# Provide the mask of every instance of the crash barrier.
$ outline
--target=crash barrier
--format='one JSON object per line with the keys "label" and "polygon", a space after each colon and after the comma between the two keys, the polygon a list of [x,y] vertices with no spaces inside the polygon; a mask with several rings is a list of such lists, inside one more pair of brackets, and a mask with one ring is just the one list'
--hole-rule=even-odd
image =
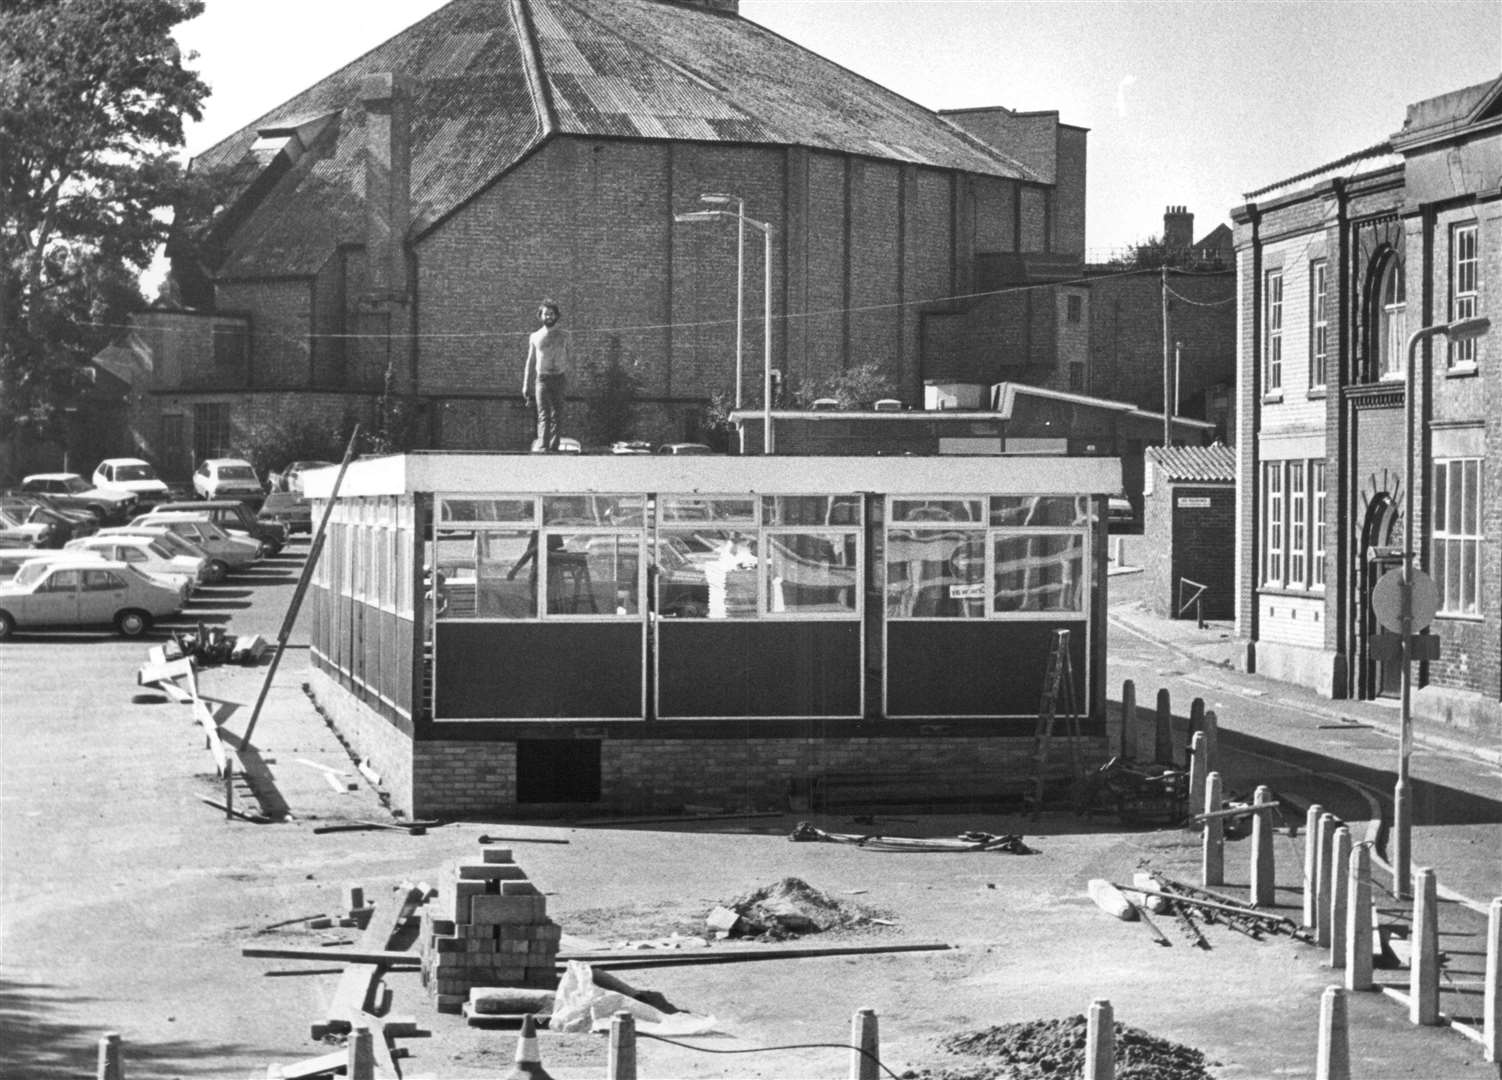
{"label": "crash barrier", "polygon": [[[1182,618],[1187,610],[1194,608],[1197,629],[1205,629],[1207,625],[1203,614],[1203,597],[1209,591],[1209,586],[1186,578],[1181,578],[1179,582],[1177,617]],[[1185,599],[1186,586],[1193,588],[1194,592]]]}

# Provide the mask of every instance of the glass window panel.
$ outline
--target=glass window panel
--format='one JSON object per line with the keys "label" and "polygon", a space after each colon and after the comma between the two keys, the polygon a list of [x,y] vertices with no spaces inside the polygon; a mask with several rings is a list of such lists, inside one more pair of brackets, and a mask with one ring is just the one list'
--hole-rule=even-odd
{"label": "glass window panel", "polygon": [[861,523],[861,500],[859,495],[845,495],[817,496],[769,496],[763,498],[763,523],[770,526],[824,526],[857,525]]}
{"label": "glass window panel", "polygon": [[953,530],[895,529],[888,533],[886,555],[887,579],[887,613],[889,617],[979,618],[985,615],[985,547],[983,534]]}
{"label": "glass window panel", "polygon": [[893,523],[934,521],[982,523],[986,521],[984,500],[979,498],[941,499],[918,499],[901,498],[892,500],[892,519]]}
{"label": "glass window panel", "polygon": [[1088,523],[1090,514],[1089,500],[1087,496],[992,496],[990,500],[990,524],[994,526],[1019,527],[1037,527],[1082,526]]}
{"label": "glass window panel", "polygon": [[1072,534],[1048,535],[1006,535],[994,537],[994,608],[997,613],[1043,611],[1084,612],[1084,537]]}
{"label": "glass window panel", "polygon": [[1461,531],[1469,536],[1479,536],[1479,513],[1480,505],[1479,470],[1480,460],[1471,459],[1463,463],[1463,489],[1462,496]]}
{"label": "glass window panel", "polygon": [[776,533],[767,537],[768,557],[766,564],[768,607],[769,612],[852,612],[856,610],[858,585],[857,542],[855,535],[836,536],[810,533]]}
{"label": "glass window panel", "polygon": [[671,618],[755,618],[758,614],[757,575],[760,564],[757,537],[753,534],[731,529],[718,534],[705,530],[691,534],[663,534],[655,547],[655,567],[656,609],[660,616]]}
{"label": "glass window panel", "polygon": [[661,498],[660,521],[672,523],[714,522],[754,524],[756,519],[756,497],[711,497],[680,495],[666,495]]}
{"label": "glass window panel", "polygon": [[506,618],[531,618],[537,614],[537,578],[533,530],[507,529],[489,529],[462,536],[439,536],[434,545],[439,595],[437,606],[443,619]]}
{"label": "glass window panel", "polygon": [[1447,485],[1448,471],[1446,462],[1437,462],[1434,467],[1435,515],[1434,529],[1438,532],[1444,532],[1446,528],[1448,503],[1448,489]]}
{"label": "glass window panel", "polygon": [[633,615],[639,612],[638,592],[641,558],[641,537],[639,533],[549,533],[546,555],[548,586],[546,594],[546,612],[551,615]]}
{"label": "glass window panel", "polygon": [[534,499],[446,499],[440,502],[440,522],[490,522],[531,524],[535,519],[536,504]]}
{"label": "glass window panel", "polygon": [[1466,614],[1476,614],[1478,597],[1477,558],[1479,545],[1471,543],[1462,543],[1460,552],[1462,567],[1460,577],[1460,585],[1461,611]]}

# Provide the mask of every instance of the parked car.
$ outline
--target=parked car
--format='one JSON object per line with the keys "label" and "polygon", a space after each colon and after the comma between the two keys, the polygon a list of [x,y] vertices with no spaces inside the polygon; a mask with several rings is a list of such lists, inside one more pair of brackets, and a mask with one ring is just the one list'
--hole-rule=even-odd
{"label": "parked car", "polygon": [[230,568],[227,562],[210,554],[197,544],[180,535],[168,526],[159,524],[136,526],[129,525],[110,527],[100,530],[98,536],[145,537],[156,539],[174,555],[205,560],[204,584],[219,584],[225,580]]}
{"label": "parked car", "polygon": [[159,476],[151,464],[139,458],[130,457],[106,458],[97,465],[92,477],[94,487],[109,490],[118,490],[135,494],[139,510],[145,510],[167,499],[170,495],[168,486]]}
{"label": "parked car", "polygon": [[638,440],[621,440],[612,444],[611,453],[621,455],[649,454],[653,451],[650,442]]}
{"label": "parked car", "polygon": [[314,469],[334,466],[338,463],[318,460],[302,460],[289,463],[282,470],[268,474],[268,482],[271,491],[302,493],[301,474]]}
{"label": "parked car", "polygon": [[206,581],[209,561],[206,557],[178,553],[157,537],[142,535],[123,535],[101,536],[97,535],[69,542],[63,550],[67,552],[89,552],[114,561],[124,562],[170,586],[184,589],[184,598]]}
{"label": "parked car", "polygon": [[1135,512],[1132,504],[1128,497],[1123,494],[1108,496],[1108,505],[1107,510],[1108,524],[1132,524],[1135,520]]}
{"label": "parked car", "polygon": [[58,505],[50,495],[13,491],[0,496],[0,506],[8,507],[17,515],[55,523],[65,531],[68,539],[91,534],[101,525],[99,519],[89,510]]}
{"label": "parked car", "polygon": [[37,558],[58,554],[57,550],[22,547],[0,547],[0,584],[12,580],[20,567]]}
{"label": "parked car", "polygon": [[0,639],[10,636],[15,630],[54,626],[113,625],[124,636],[137,637],[149,630],[155,619],[177,613],[182,609],[181,592],[160,585],[123,563],[80,554],[72,558],[33,560],[21,567],[13,580],[0,586]]}
{"label": "parked car", "polygon": [[96,487],[76,472],[35,473],[22,479],[21,492],[44,496],[54,508],[82,510],[92,514],[102,523],[116,523],[126,520],[135,513],[138,500],[134,493]]}
{"label": "parked car", "polygon": [[660,445],[655,453],[669,455],[702,455],[714,453],[713,449],[706,444],[694,442],[680,442]]}
{"label": "parked car", "polygon": [[198,497],[207,500],[214,500],[230,498],[251,502],[258,507],[263,499],[265,493],[254,469],[246,460],[235,458],[209,458],[200,463],[193,475],[193,488]]}
{"label": "parked car", "polygon": [[[578,439],[570,437],[561,437],[559,441],[558,453],[571,454],[582,454],[582,445]],[[535,453],[542,451],[541,439],[534,439],[531,445],[531,451]]]}
{"label": "parked car", "polygon": [[257,515],[259,520],[279,524],[290,534],[299,533],[312,534],[312,503],[301,493],[286,491],[274,491],[268,494]]}
{"label": "parked car", "polygon": [[282,550],[287,538],[287,530],[281,524],[263,520],[244,502],[234,499],[173,502],[164,503],[155,508],[154,513],[183,512],[206,516],[232,536],[240,536],[255,540],[262,544],[266,554],[274,556]]}
{"label": "parked car", "polygon": [[9,546],[23,546],[47,548],[59,548],[76,535],[87,535],[92,529],[58,511],[52,510],[36,497],[15,495],[0,496],[0,538]]}
{"label": "parked car", "polygon": [[163,526],[202,549],[210,557],[223,563],[228,570],[240,570],[249,567],[261,556],[261,546],[259,541],[234,539],[206,517],[189,513],[155,513],[140,516],[129,524],[132,529],[156,525]]}

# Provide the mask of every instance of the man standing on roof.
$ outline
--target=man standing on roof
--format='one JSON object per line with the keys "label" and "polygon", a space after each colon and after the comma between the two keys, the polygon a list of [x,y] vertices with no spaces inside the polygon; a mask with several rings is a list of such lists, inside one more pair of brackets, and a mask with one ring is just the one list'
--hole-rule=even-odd
{"label": "man standing on roof", "polygon": [[534,451],[555,452],[559,450],[566,383],[570,361],[570,344],[568,332],[556,328],[562,314],[559,305],[553,299],[543,299],[537,313],[543,326],[531,334],[523,381],[523,394],[529,405],[535,400],[537,416],[537,439],[533,446]]}

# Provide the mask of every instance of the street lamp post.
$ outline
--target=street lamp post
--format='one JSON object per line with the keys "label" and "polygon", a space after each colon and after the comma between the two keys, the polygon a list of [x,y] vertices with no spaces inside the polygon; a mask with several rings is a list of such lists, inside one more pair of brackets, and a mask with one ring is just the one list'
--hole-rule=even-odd
{"label": "street lamp post", "polygon": [[763,437],[763,453],[769,455],[775,451],[771,412],[772,408],[772,320],[771,316],[772,274],[772,243],[773,225],[747,216],[740,210],[733,212],[726,210],[703,210],[674,214],[674,221],[681,223],[705,222],[719,219],[736,220],[742,227],[749,226],[760,231],[764,240],[764,346],[763,401],[764,426]]}
{"label": "street lamp post", "polygon": [[1416,483],[1416,434],[1415,430],[1418,347],[1421,342],[1443,335],[1456,342],[1484,336],[1490,328],[1489,318],[1477,317],[1420,328],[1410,335],[1406,348],[1404,421],[1405,426],[1403,544],[1399,617],[1401,673],[1401,727],[1397,778],[1394,791],[1392,863],[1394,892],[1398,897],[1411,897],[1411,851],[1410,762],[1412,746],[1412,641],[1414,616],[1413,597],[1415,542],[1414,494]]}
{"label": "street lamp post", "polygon": [[727,206],[734,204],[736,210],[738,235],[737,240],[737,288],[735,365],[734,408],[738,411],[742,406],[744,319],[745,254],[745,231],[744,200],[738,196],[721,193],[707,193],[700,196],[701,202]]}

